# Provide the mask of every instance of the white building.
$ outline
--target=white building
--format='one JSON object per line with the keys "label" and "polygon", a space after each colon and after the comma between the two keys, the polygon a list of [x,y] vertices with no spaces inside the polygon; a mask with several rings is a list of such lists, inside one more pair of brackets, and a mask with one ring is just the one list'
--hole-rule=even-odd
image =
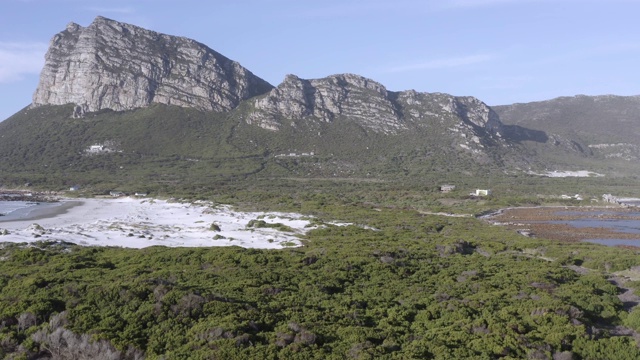
{"label": "white building", "polygon": [[475,194],[475,196],[487,196],[491,195],[492,191],[489,189],[476,189]]}

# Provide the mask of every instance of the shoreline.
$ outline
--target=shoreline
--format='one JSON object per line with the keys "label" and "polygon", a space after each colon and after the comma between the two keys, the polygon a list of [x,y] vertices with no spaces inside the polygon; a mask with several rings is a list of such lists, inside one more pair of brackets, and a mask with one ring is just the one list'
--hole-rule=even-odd
{"label": "shoreline", "polygon": [[[206,202],[183,203],[147,198],[142,199],[128,197],[111,199],[94,198],[64,199],[54,206],[46,204],[40,209],[28,208],[23,213],[0,220],[0,242],[12,242],[27,243],[37,241],[63,241],[85,246],[110,246],[130,248],[142,248],[150,246],[189,247],[204,247],[237,246],[249,248],[278,249],[301,246],[301,237],[308,231],[322,225],[312,226],[309,217],[294,213],[258,212],[243,212],[233,210],[230,206],[218,205]],[[270,224],[282,224],[286,230],[279,230],[277,226],[257,227],[253,225],[258,219]]]}
{"label": "shoreline", "polygon": [[[69,200],[67,201],[61,201],[57,203],[42,203],[47,205],[41,209],[37,207],[41,205],[36,205],[34,209],[26,208],[23,210],[30,210],[25,214],[16,216],[12,216],[13,212],[1,217],[0,218],[0,224],[9,222],[24,221],[33,221],[56,217],[64,214],[74,207],[82,205],[84,202],[77,200]],[[15,211],[18,212],[24,209],[19,209]]]}
{"label": "shoreline", "polygon": [[[616,242],[625,241],[637,241],[640,248],[640,233],[617,231],[615,226],[605,226],[607,222],[620,221],[637,221],[640,232],[640,208],[606,206],[561,206],[515,207],[501,209],[488,216],[483,216],[482,219],[491,224],[505,227],[528,237],[571,242],[586,242],[603,244],[609,246],[634,246],[632,245],[616,245]],[[587,223],[592,221],[592,224],[577,226],[570,224],[578,221]]]}

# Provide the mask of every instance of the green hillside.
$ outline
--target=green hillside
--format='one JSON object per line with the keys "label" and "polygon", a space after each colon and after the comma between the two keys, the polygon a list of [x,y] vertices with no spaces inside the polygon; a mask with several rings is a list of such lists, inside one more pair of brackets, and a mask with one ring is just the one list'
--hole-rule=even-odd
{"label": "green hillside", "polygon": [[[457,146],[449,135],[446,124],[412,129],[391,136],[370,131],[345,118],[319,125],[302,124],[275,132],[247,124],[242,120],[247,104],[230,113],[203,112],[191,109],[156,104],[146,108],[124,112],[103,111],[78,119],[70,118],[71,106],[45,106],[23,110],[0,124],[0,182],[9,185],[31,184],[49,187],[66,187],[71,185],[96,186],[101,188],[128,187],[159,189],[177,185],[198,186],[217,181],[240,180],[249,177],[271,177],[394,179],[403,178],[412,179],[434,173],[453,174],[495,171],[505,164],[504,149],[497,146],[480,155],[472,154]],[[103,146],[103,152],[91,153],[91,146]]]}
{"label": "green hillside", "polygon": [[[59,186],[73,184],[87,185],[104,183],[149,185],[190,181],[195,183],[212,178],[244,176],[261,168],[264,159],[261,152],[241,151],[226,143],[233,126],[224,114],[206,113],[184,108],[155,105],[151,107],[129,112],[117,112],[105,111],[80,119],[69,119],[71,106],[45,106],[22,111],[0,124],[0,165],[4,181],[10,183],[30,182],[36,184]],[[86,151],[98,143],[113,151],[93,154]]]}
{"label": "green hillside", "polygon": [[[546,101],[500,106],[495,106],[494,109],[505,124],[520,126],[537,131],[541,131],[548,137],[545,142],[528,141],[526,145],[547,163],[568,166],[580,166],[612,176],[637,173],[640,169],[637,164],[640,157],[640,144],[637,139],[640,132],[640,98],[636,96],[588,96],[581,95],[573,97],[562,97]],[[563,147],[569,151],[558,151]]]}

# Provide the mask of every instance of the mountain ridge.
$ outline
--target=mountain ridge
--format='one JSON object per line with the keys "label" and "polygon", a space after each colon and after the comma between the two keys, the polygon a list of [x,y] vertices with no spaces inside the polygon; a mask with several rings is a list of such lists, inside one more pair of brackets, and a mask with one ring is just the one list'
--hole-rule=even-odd
{"label": "mountain ridge", "polygon": [[597,157],[608,160],[622,160],[627,162],[640,160],[640,144],[637,139],[640,134],[640,96],[629,96],[603,95],[597,96],[577,95],[556,98],[537,102],[497,106],[492,107],[506,123],[533,129],[537,129],[552,133],[557,137],[569,139]]}
{"label": "mountain ridge", "polygon": [[[413,109],[405,114],[401,109],[417,102],[416,96],[438,96],[438,94],[418,93],[413,90],[390,92],[380,83],[356,74],[337,74],[317,79],[303,79],[290,74],[276,88],[236,63],[193,39],[159,33],[99,16],[86,28],[73,23],[52,38],[38,86],[34,93],[32,106],[75,104],[73,116],[80,117],[87,112],[95,112],[107,109],[119,111],[141,108],[155,102],[164,104],[195,108],[199,110],[228,112],[236,108],[240,102],[253,97],[260,97],[252,103],[256,110],[247,116],[246,122],[276,131],[283,125],[278,119],[297,120],[302,119],[329,122],[341,117],[355,119],[371,130],[392,133],[399,129],[407,129],[405,118],[415,120],[423,115]],[[475,125],[484,127],[491,119],[490,130],[502,126],[495,116],[489,119],[490,109],[481,101],[471,97],[449,97],[450,104],[443,106],[444,111],[455,112]],[[471,108],[463,104],[470,101],[482,106],[481,115],[463,111]],[[407,104],[399,104],[397,100],[404,98]]]}
{"label": "mountain ridge", "polygon": [[[189,176],[202,180],[223,177],[272,176],[391,178],[398,176],[420,177],[426,174],[465,173],[527,173],[533,170],[582,169],[598,165],[600,150],[591,148],[591,142],[558,129],[557,133],[526,122],[502,122],[501,117],[508,113],[502,106],[494,109],[475,97],[413,91],[389,91],[383,84],[356,74],[336,74],[316,79],[306,79],[290,74],[277,86],[271,85],[238,64],[193,39],[162,34],[98,16],[87,28],[73,23],[53,38],[32,104],[0,124],[0,170],[23,180],[32,178],[44,169],[68,181],[86,176],[117,182],[128,181],[135,177],[117,169],[137,168],[139,178],[149,179],[159,175],[157,166],[163,167],[162,182],[189,181]],[[114,151],[95,154],[87,150],[106,145]],[[105,176],[105,168],[114,173]]]}

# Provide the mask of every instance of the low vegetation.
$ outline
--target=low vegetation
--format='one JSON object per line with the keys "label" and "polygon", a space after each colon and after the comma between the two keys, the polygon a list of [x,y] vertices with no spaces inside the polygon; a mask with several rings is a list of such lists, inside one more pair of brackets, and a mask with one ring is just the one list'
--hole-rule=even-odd
{"label": "low vegetation", "polygon": [[[2,244],[0,259],[0,358],[108,359],[207,359],[216,358],[279,359],[468,358],[597,359],[613,353],[619,358],[639,358],[640,352],[631,336],[618,336],[616,329],[626,326],[631,333],[638,328],[637,311],[627,312],[618,295],[620,290],[607,280],[608,273],[640,265],[639,252],[586,244],[566,244],[537,239],[528,239],[476,219],[426,215],[397,203],[386,202],[398,193],[345,192],[341,194],[303,191],[276,196],[276,190],[260,192],[249,189],[234,194],[237,206],[294,209],[317,217],[319,222],[343,221],[359,225],[323,227],[309,232],[303,246],[276,250],[253,250],[234,247],[189,249],[156,247],[137,249],[81,247],[64,243]],[[258,218],[253,226],[266,226]],[[371,204],[374,194],[381,202]]]}

